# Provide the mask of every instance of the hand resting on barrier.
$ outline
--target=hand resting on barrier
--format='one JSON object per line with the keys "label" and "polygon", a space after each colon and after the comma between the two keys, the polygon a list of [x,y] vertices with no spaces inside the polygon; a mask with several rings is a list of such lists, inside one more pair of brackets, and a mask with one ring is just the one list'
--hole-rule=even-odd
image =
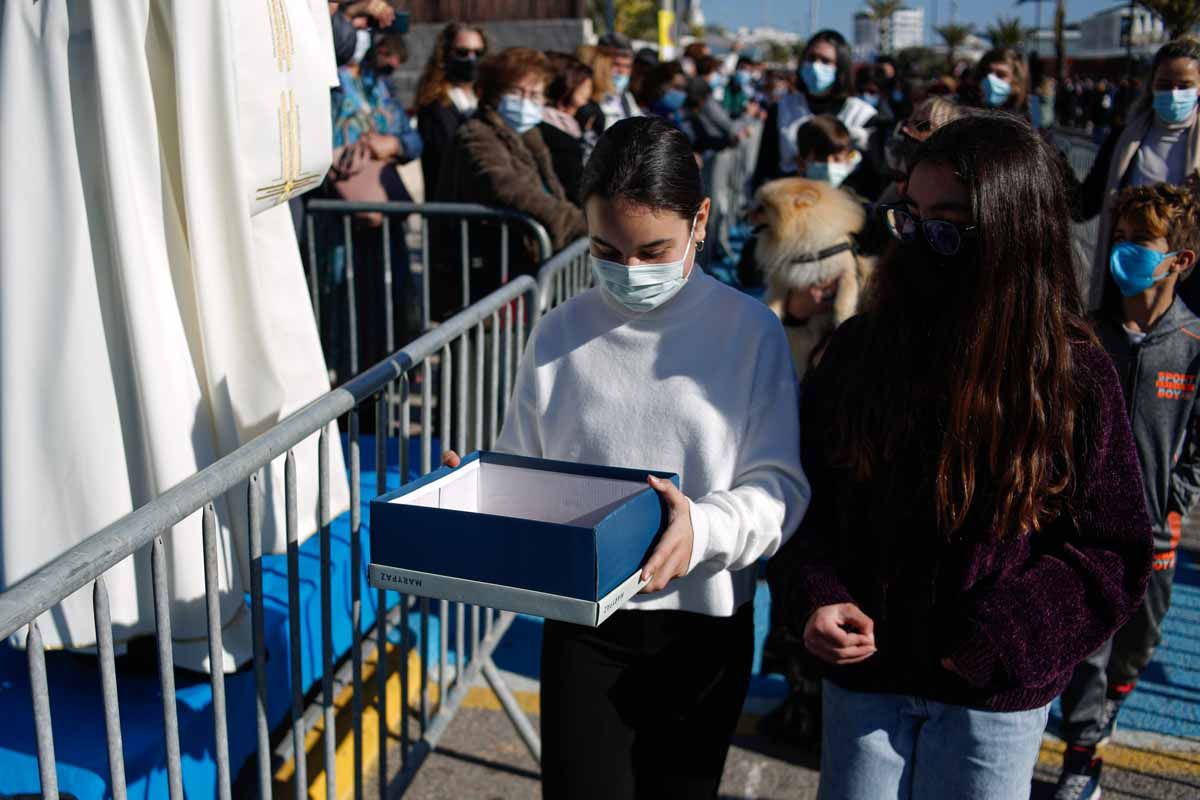
{"label": "hand resting on barrier", "polygon": [[[686,574],[690,563],[694,537],[688,500],[672,482],[648,475],[648,484],[657,492],[668,506],[669,520],[668,527],[642,571],[642,580],[649,581],[641,593],[650,593],[662,590],[674,579]],[[461,458],[454,450],[446,450],[441,457],[441,464],[452,469],[460,466]]]}

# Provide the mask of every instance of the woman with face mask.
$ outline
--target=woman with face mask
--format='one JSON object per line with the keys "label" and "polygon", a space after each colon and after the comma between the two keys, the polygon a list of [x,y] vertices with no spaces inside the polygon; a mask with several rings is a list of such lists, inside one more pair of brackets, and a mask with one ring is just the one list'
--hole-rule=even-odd
{"label": "woman with face mask", "polygon": [[753,179],[754,188],[773,179],[797,174],[795,143],[797,128],[816,114],[829,114],[841,120],[850,132],[855,149],[863,150],[867,145],[869,137],[868,123],[878,114],[877,109],[861,99],[852,96],[852,62],[849,45],[841,34],[831,30],[823,30],[815,34],[806,45],[798,73],[798,90],[786,94],[770,107],[764,127]]}
{"label": "woman with face mask", "polygon": [[593,101],[603,117],[596,126],[597,133],[601,133],[610,126],[621,120],[643,114],[632,92],[631,81],[634,64],[634,55],[629,39],[622,34],[614,33],[601,37],[595,49],[593,58],[588,62],[594,73]]}
{"label": "woman with face mask", "polygon": [[1125,400],[1112,360],[1095,339],[1077,292],[1064,186],[1052,179],[1058,156],[1026,123],[1007,114],[982,112],[939,128],[917,151],[902,202],[885,210],[898,250],[879,267],[866,312],[838,327],[819,365],[806,376],[801,424],[803,461],[814,499],[798,531],[767,568],[773,597],[780,597],[792,635],[824,666],[820,796],[841,799],[913,798],[1027,799],[1051,702],[1068,685],[1074,669],[1130,617],[1141,603],[1151,569],[1152,537]]}
{"label": "woman with face mask", "polygon": [[505,452],[593,464],[651,465],[681,475],[681,489],[651,478],[672,520],[642,570],[649,583],[641,594],[597,629],[549,621],[545,622],[541,668],[542,782],[546,800],[638,797],[715,798],[732,734],[740,715],[753,659],[753,599],[757,561],[774,553],[805,511],[809,494],[799,460],[796,385],[788,344],[776,317],[766,306],[705,274],[693,261],[703,247],[709,208],[691,146],[682,133],[657,117],[620,121],[601,138],[584,173],[583,190],[595,287],[552,311],[533,329],[497,448]]}
{"label": "woman with face mask", "polygon": [[996,48],[985,53],[960,91],[959,101],[975,107],[1005,111],[1021,116],[1026,114],[1029,89],[1028,84],[1028,70],[1023,55],[1016,51],[1006,48]]}
{"label": "woman with face mask", "polygon": [[485,32],[467,23],[454,22],[445,26],[437,37],[433,50],[417,85],[416,97],[418,129],[424,142],[421,164],[427,199],[431,199],[438,183],[438,171],[459,125],[473,115],[478,104],[475,88],[479,61],[487,54],[488,44]]}
{"label": "woman with face mask", "polygon": [[[1099,308],[1108,271],[1109,245],[1112,238],[1112,211],[1122,188],[1162,183],[1181,185],[1200,165],[1200,126],[1197,113],[1197,91],[1200,86],[1200,40],[1185,38],[1163,44],[1152,61],[1150,88],[1130,113],[1128,122],[1123,128],[1115,127],[1100,149],[1088,177],[1079,186],[1078,218],[1087,219],[1100,214],[1095,254],[1083,289],[1088,308]],[[1180,296],[1191,308],[1200,308],[1200,288],[1194,280],[1181,285]]]}
{"label": "woman with face mask", "polygon": [[[586,231],[581,210],[569,200],[556,174],[551,155],[538,128],[544,117],[545,91],[551,74],[548,60],[541,52],[528,48],[511,48],[481,61],[476,85],[480,103],[475,116],[459,127],[440,173],[437,198],[444,201],[474,203],[523,211],[545,227],[557,252]],[[494,226],[472,224],[470,235],[470,302],[474,302],[499,286],[501,232]],[[509,274],[534,272],[541,259],[535,239],[514,233],[509,239]],[[437,290],[456,304],[461,301],[461,286],[457,285],[461,255],[455,253],[438,279]]]}

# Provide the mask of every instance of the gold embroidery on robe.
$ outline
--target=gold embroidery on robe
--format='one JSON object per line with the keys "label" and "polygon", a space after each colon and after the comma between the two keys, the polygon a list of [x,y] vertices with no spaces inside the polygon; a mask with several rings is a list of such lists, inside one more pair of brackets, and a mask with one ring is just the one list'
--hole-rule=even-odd
{"label": "gold embroidery on robe", "polygon": [[293,64],[294,46],[286,4],[286,0],[267,0],[269,18],[271,27],[273,51],[279,71],[291,71]]}
{"label": "gold embroidery on robe", "polygon": [[281,92],[280,108],[278,112],[281,173],[278,181],[256,190],[256,199],[260,201],[273,200],[276,204],[287,202],[291,197],[304,192],[320,181],[321,175],[317,173],[300,173],[301,156],[299,112],[292,89]]}

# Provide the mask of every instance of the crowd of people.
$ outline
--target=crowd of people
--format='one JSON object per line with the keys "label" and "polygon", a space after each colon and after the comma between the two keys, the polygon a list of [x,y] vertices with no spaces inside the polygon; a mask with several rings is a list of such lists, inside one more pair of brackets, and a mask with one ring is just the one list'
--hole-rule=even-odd
{"label": "crowd of people", "polygon": [[[573,53],[491,48],[483,28],[457,22],[442,30],[416,89],[415,129],[385,79],[405,57],[402,36],[376,35],[358,61],[348,58],[334,105],[337,156],[329,184],[341,197],[360,197],[363,164],[420,161],[426,199],[514,208],[543,224],[556,249],[588,235],[596,289],[551,312],[533,332],[498,447],[514,453],[593,464],[649,464],[681,474],[681,487],[655,482],[672,520],[645,568],[646,593],[597,630],[547,622],[542,663],[543,782],[547,797],[714,796],[749,677],[757,562],[768,557],[773,619],[766,664],[788,675],[794,694],[769,723],[774,731],[820,745],[822,797],[1026,797],[1052,701],[1061,695],[1067,748],[1056,799],[1098,797],[1103,745],[1162,635],[1182,522],[1200,499],[1200,320],[1190,274],[1200,250],[1200,42],[1182,38],[1159,49],[1145,83],[1074,79],[1057,90],[1019,51],[995,48],[962,74],[918,80],[887,59],[856,68],[843,35],[821,30],[806,43],[793,73],[772,69],[740,51],[719,58],[698,42],[669,62],[613,33]],[[500,235],[480,224],[463,255],[455,232],[436,239],[428,274],[443,316],[497,288]],[[705,246],[719,237],[718,157],[727,150],[751,155],[743,175],[752,229],[729,287],[706,273]],[[1089,175],[1078,178],[1047,132],[1057,124],[1090,129],[1099,147]],[[1100,217],[1095,257],[1081,264],[1072,249],[1071,223]],[[509,237],[510,275],[537,268],[537,243]],[[411,291],[402,242],[391,255],[398,309]],[[358,274],[379,274],[379,252],[355,250]],[[394,169],[372,196],[408,198]],[[469,293],[460,283],[464,255],[472,272]]]}

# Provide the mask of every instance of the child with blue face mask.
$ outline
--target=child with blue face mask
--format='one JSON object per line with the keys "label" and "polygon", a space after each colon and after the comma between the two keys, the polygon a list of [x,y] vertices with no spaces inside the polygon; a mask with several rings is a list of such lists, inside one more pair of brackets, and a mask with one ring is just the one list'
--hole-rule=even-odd
{"label": "child with blue face mask", "polygon": [[1148,664],[1161,638],[1162,623],[1169,606],[1181,525],[1200,499],[1200,408],[1195,387],[1200,370],[1200,320],[1178,296],[1179,284],[1191,273],[1200,244],[1200,183],[1193,176],[1186,186],[1159,184],[1125,189],[1114,211],[1117,222],[1107,266],[1120,296],[1110,292],[1095,324],[1098,337],[1116,367],[1124,393],[1142,472],[1127,479],[1141,480],[1154,534],[1153,570],[1143,605],[1115,635],[1077,668],[1062,696],[1063,732],[1067,747],[1056,799],[1090,798],[1098,795],[1102,762],[1096,751],[1113,735],[1122,704],[1133,691],[1140,671]]}
{"label": "child with blue face mask", "polygon": [[[1163,44],[1154,56],[1149,73],[1149,90],[1129,111],[1125,125],[1115,125],[1097,152],[1097,157],[1087,177],[1077,189],[1080,200],[1076,222],[1100,216],[1091,273],[1082,280],[1085,301],[1089,308],[1099,307],[1103,287],[1106,283],[1116,206],[1121,191],[1126,188],[1164,183],[1180,185],[1200,166],[1200,124],[1197,112],[1197,90],[1200,86],[1200,41],[1186,37]],[[1200,283],[1190,282],[1180,287],[1184,301],[1200,309]]]}
{"label": "child with blue face mask", "polygon": [[851,138],[846,126],[836,118],[828,115],[817,115],[801,126],[797,132],[797,164],[799,174],[810,179],[823,181],[839,188],[854,171],[862,161],[861,154],[851,146]]}

